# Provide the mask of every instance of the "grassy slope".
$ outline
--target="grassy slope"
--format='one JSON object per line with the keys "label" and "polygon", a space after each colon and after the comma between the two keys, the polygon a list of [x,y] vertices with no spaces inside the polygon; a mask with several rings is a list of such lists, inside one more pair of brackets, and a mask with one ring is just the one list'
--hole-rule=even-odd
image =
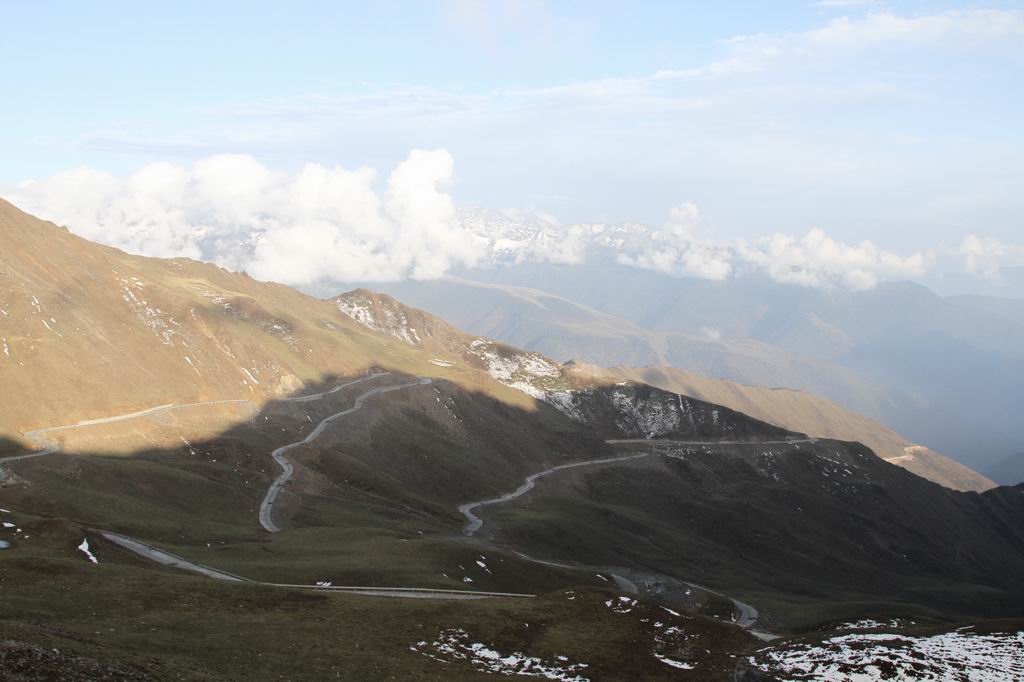
{"label": "grassy slope", "polygon": [[[594,564],[631,565],[692,580],[750,602],[763,611],[763,628],[810,625],[832,617],[857,617],[867,613],[914,614],[942,617],[1010,616],[1021,611],[1024,596],[1014,576],[1024,573],[1024,553],[1006,548],[1021,547],[1019,490],[1001,489],[982,496],[950,492],[872,457],[859,445],[829,441],[802,447],[661,448],[683,459],[653,457],[617,466],[567,471],[562,477],[543,480],[531,494],[515,503],[484,511],[495,540],[522,547],[535,556],[560,560],[571,557]],[[999,522],[994,519],[1012,508],[1018,521]]]}
{"label": "grassy slope", "polygon": [[17,555],[0,558],[0,582],[4,587],[4,608],[0,620],[0,639],[32,642],[161,679],[207,680],[334,679],[421,679],[470,680],[484,677],[464,662],[439,663],[409,648],[418,642],[434,640],[443,630],[458,628],[503,653],[522,652],[557,663],[557,656],[588,664],[587,675],[594,679],[686,679],[654,658],[654,621],[683,626],[691,638],[669,653],[701,663],[698,679],[730,679],[737,655],[753,650],[756,641],[735,627],[702,617],[674,617],[652,604],[640,605],[627,614],[613,612],[604,603],[618,594],[595,589],[555,592],[533,599],[444,602],[308,593],[212,581],[136,564],[132,557],[90,535],[100,565],[89,564],[74,548],[85,532],[66,524],[21,517],[15,520],[32,536]]}
{"label": "grassy slope", "polygon": [[[5,376],[37,391],[4,418],[31,403],[68,421],[97,414],[74,412],[97,391],[91,381],[106,381],[114,389],[103,397],[110,408],[225,395],[214,392],[228,376],[263,406],[256,418],[212,435],[210,423],[157,422],[150,428],[135,425],[132,436],[159,444],[126,458],[108,457],[124,447],[103,430],[103,452],[24,461],[13,466],[19,482],[0,489],[0,506],[152,539],[188,557],[256,577],[299,582],[322,581],[454,587],[470,576],[474,587],[520,591],[599,582],[593,575],[536,566],[504,551],[463,541],[454,505],[514,488],[525,474],[556,464],[608,452],[594,434],[612,435],[614,415],[604,413],[609,401],[595,401],[594,415],[609,417],[587,431],[439,349],[429,353],[369,332],[340,316],[331,304],[201,264],[137,259],[113,252],[106,255],[145,266],[147,296],[182,305],[189,318],[194,303],[198,320],[181,333],[199,366],[191,379],[179,360],[179,338],[168,348],[138,317],[104,286],[81,290],[97,297],[75,298],[62,289],[37,295],[43,307],[67,303],[61,310],[79,322],[47,340],[49,352],[29,356],[39,377],[63,377],[50,391],[19,364],[4,365]],[[452,379],[382,397],[307,451],[295,452],[299,473],[279,512],[287,531],[269,537],[256,526],[256,507],[275,471],[268,455],[272,447],[296,440],[315,421],[350,404],[362,387],[346,390],[321,403],[280,403],[270,400],[276,392],[301,385],[309,392],[334,385],[337,377],[370,366]],[[27,629],[39,637],[62,619],[93,628],[86,604],[105,604],[99,612],[111,619],[131,600],[142,600],[150,567],[115,600],[107,583],[84,582],[68,613],[55,614],[54,594],[42,577],[61,573],[33,552],[34,542],[18,538],[14,548],[0,553],[0,566],[22,600],[6,627]],[[651,486],[593,488],[578,506],[546,511],[561,527],[541,529],[541,546],[549,546],[575,529],[582,560],[594,549],[591,532],[609,539],[619,558],[649,560],[630,551],[629,545],[644,536]],[[235,596],[214,598],[224,586],[207,587],[189,579],[188,588],[226,609],[224,619],[206,613],[204,603],[170,590],[152,606],[174,610],[174,627],[153,635],[148,652],[161,640],[175,641],[190,609],[234,633],[233,622],[257,622],[261,619],[224,606]],[[109,335],[111,350],[95,359],[75,355],[103,324],[130,330],[145,362],[125,363],[129,332]],[[20,330],[15,351],[32,350],[40,313],[11,307]],[[652,523],[652,533],[662,534],[660,563],[673,560],[672,543],[689,533]],[[201,631],[189,631],[168,657],[194,660]],[[232,295],[199,310],[196,282]],[[276,650],[304,651],[305,643],[277,632]],[[294,611],[292,622],[315,614],[300,600],[279,610]],[[646,399],[681,407],[684,401],[644,388]],[[238,383],[242,366],[269,380],[266,384]],[[497,568],[489,574],[473,567],[480,552]],[[594,519],[593,506],[610,510],[614,524]],[[3,293],[25,306],[24,291],[11,285]],[[82,245],[81,259],[100,258],[98,273],[107,262]],[[121,385],[111,380],[115,368],[134,379]],[[721,409],[748,428],[768,428]],[[429,362],[435,354],[453,361],[447,368]],[[177,383],[160,383],[166,374],[192,393],[175,393]],[[191,446],[160,444],[185,435]],[[619,512],[631,517],[631,526],[613,518]],[[720,414],[705,404],[701,415]],[[662,476],[654,482],[666,486],[672,479]],[[100,326],[84,329],[86,318]],[[229,355],[216,345],[230,343]],[[285,323],[285,336],[273,326]]]}
{"label": "grassy slope", "polygon": [[[476,551],[459,540],[462,519],[454,509],[481,492],[499,491],[536,469],[573,458],[583,458],[602,444],[583,438],[556,415],[538,416],[478,393],[475,398],[446,381],[374,399],[369,408],[351,415],[310,448],[292,452],[299,469],[278,510],[278,520],[296,530],[269,536],[258,526],[256,510],[277,469],[268,456],[272,448],[293,441],[326,415],[348,407],[366,384],[349,387],[325,400],[308,403],[272,402],[257,416],[209,439],[194,438],[176,448],[141,451],[130,457],[95,454],[53,456],[8,465],[26,484],[0,488],[3,504],[159,542],[187,556],[253,577],[282,582],[308,582],[326,578],[348,583],[464,587],[458,563],[474,567],[473,561],[459,559]],[[532,588],[552,571],[530,565],[528,570],[518,567],[501,577],[471,574],[483,583]],[[386,377],[374,381],[401,383],[402,377]],[[423,467],[424,455],[435,463]]]}
{"label": "grassy slope", "polygon": [[[251,398],[258,404],[333,376],[350,376],[374,367],[453,379],[468,388],[484,390],[513,404],[528,406],[529,399],[490,380],[487,374],[431,364],[423,354],[372,333],[338,312],[334,305],[277,284],[259,282],[206,263],[137,257],[83,240],[50,223],[33,218],[0,199],[0,339],[7,351],[0,353],[0,376],[8,393],[20,399],[0,401],[0,436],[25,443],[20,434],[27,430],[126,413],[167,403],[230,398]],[[123,449],[138,447],[140,442],[124,442]]]}

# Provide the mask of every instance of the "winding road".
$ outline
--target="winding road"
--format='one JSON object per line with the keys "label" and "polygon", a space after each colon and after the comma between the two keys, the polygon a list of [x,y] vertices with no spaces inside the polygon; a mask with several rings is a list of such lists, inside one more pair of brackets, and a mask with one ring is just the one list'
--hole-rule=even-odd
{"label": "winding road", "polygon": [[[572,468],[618,462],[651,456],[656,453],[650,452],[609,458],[589,460],[559,465],[528,476],[519,488],[500,497],[463,504],[457,510],[467,518],[462,532],[468,536],[472,536],[483,526],[483,520],[475,514],[474,510],[482,507],[509,502],[522,496],[534,488],[537,479],[559,471]],[[607,444],[654,444],[663,443],[681,445],[768,445],[813,443],[817,439],[806,438],[769,441],[745,441],[727,440],[705,441],[656,439],[606,439]]]}
{"label": "winding road", "polygon": [[349,586],[284,584],[250,580],[233,574],[190,561],[142,541],[110,531],[94,530],[107,540],[142,557],[168,567],[199,574],[212,579],[236,583],[246,583],[269,587],[323,591],[342,592],[370,596],[433,599],[446,599],[465,600],[504,597],[509,598],[533,598],[533,594],[423,588],[364,586]]}
{"label": "winding road", "polygon": [[[472,538],[485,522],[473,512],[482,507],[510,502],[524,495],[534,488],[537,480],[550,474],[567,469],[627,461],[652,456],[654,452],[643,453],[576,462],[560,465],[529,475],[516,490],[498,497],[459,505],[458,510],[466,519],[463,529],[464,535]],[[610,444],[654,444],[663,443],[695,446],[718,445],[790,445],[815,443],[815,438],[794,438],[774,441],[748,441],[726,440],[704,441],[657,439],[609,439],[604,442]],[[695,583],[681,581],[693,588],[729,599],[737,610],[732,622],[746,629],[759,638],[766,641],[776,637],[770,633],[751,630],[759,615],[755,607]],[[549,566],[572,569],[593,568],[588,566],[567,564],[533,558],[515,550],[518,556],[529,561]],[[605,569],[613,577],[620,588],[637,593],[636,586],[626,578]]]}
{"label": "winding road", "polygon": [[[364,586],[328,586],[292,585],[254,581],[192,562],[133,538],[106,531],[96,531],[109,541],[157,563],[224,581],[253,583],[271,587],[336,591],[367,595],[418,598],[476,599],[492,597],[532,597],[527,594],[432,589]],[[281,530],[272,520],[273,507],[282,489],[294,475],[294,465],[284,456],[288,451],[308,444],[320,436],[331,422],[361,409],[367,399],[375,395],[432,383],[431,378],[419,378],[414,382],[376,387],[356,396],[353,406],[324,418],[301,440],[278,448],[270,454],[282,470],[263,498],[259,512],[259,522],[271,534]],[[37,451],[0,458],[0,464],[50,455],[60,451],[60,444],[47,435],[60,431],[151,417],[173,410],[204,405],[227,404],[256,404],[247,399],[205,401],[182,404],[168,404],[116,416],[82,421],[73,424],[33,430],[23,434],[41,448]],[[562,470],[620,462],[652,456],[654,451],[637,454],[575,462],[560,465],[529,475],[516,490],[498,497],[459,505],[458,510],[467,519],[462,532],[471,538],[485,522],[473,512],[482,507],[510,502],[524,495],[534,488],[538,479]],[[769,441],[749,441],[727,440],[704,441],[655,439],[608,439],[609,444],[655,444],[662,443],[698,446],[733,445],[787,445],[816,442],[813,438]],[[387,372],[375,372],[343,383],[323,392],[279,399],[284,402],[309,402],[322,399],[349,386],[391,374]],[[754,606],[732,599],[738,613],[734,620],[737,625],[749,629],[756,621],[758,614]],[[637,592],[636,585],[625,577],[610,573],[621,589]],[[587,568],[537,559],[516,552],[521,558],[537,563],[565,568]],[[699,585],[686,583],[695,588],[720,596],[724,595]],[[757,637],[768,638],[773,636],[751,630]]]}
{"label": "winding road", "polygon": [[[147,418],[171,411],[190,407],[229,404],[244,404],[257,405],[250,399],[221,399],[180,404],[172,403],[114,416],[81,421],[71,424],[32,430],[24,433],[25,437],[39,446],[40,450],[12,456],[0,457],[0,464],[15,461],[46,456],[59,452],[60,444],[45,435],[55,432],[112,423],[140,418]],[[347,381],[328,390],[320,393],[273,399],[282,402],[296,402],[300,403],[318,400],[337,392],[348,386],[381,376],[389,375],[389,372],[374,372],[354,380]]]}
{"label": "winding road", "polygon": [[[284,455],[288,451],[308,444],[320,436],[329,424],[335,420],[357,411],[362,408],[365,401],[372,396],[408,388],[433,383],[431,378],[420,378],[416,381],[403,384],[383,386],[372,389],[356,397],[354,405],[347,409],[333,414],[320,421],[314,429],[302,440],[278,448],[271,453],[272,457],[278,464],[282,471],[273,482],[264,497],[259,510],[259,521],[263,528],[271,533],[279,532],[280,528],[272,521],[273,507],[281,490],[294,474],[294,466]],[[351,385],[372,378],[386,375],[388,373],[378,373],[347,383]],[[339,387],[333,390],[338,390],[343,387]]]}
{"label": "winding road", "polygon": [[466,517],[467,521],[463,529],[463,533],[468,536],[472,536],[483,526],[483,520],[475,514],[474,510],[480,507],[506,503],[522,496],[534,488],[536,480],[540,478],[561,470],[585,466],[589,466],[635,459],[649,456],[654,453],[642,453],[627,456],[590,460],[559,465],[528,476],[522,485],[514,491],[496,498],[467,503],[459,506],[457,510]]}
{"label": "winding road", "polygon": [[[37,451],[0,458],[0,464],[51,455],[60,451],[60,444],[47,435],[61,431],[152,417],[171,411],[190,407],[229,404],[247,404],[255,406],[254,402],[248,399],[230,399],[194,402],[182,404],[172,403],[109,417],[81,421],[71,424],[32,430],[25,433],[25,437],[41,448]],[[274,481],[263,498],[259,512],[259,522],[269,533],[281,530],[272,521],[273,506],[282,488],[294,475],[294,467],[283,455],[289,450],[307,444],[319,436],[331,421],[359,410],[366,399],[374,395],[428,383],[433,380],[421,377],[416,382],[375,388],[357,397],[353,407],[334,414],[321,421],[313,431],[302,440],[274,450],[271,454],[283,471]],[[281,402],[305,403],[322,399],[345,388],[368,380],[390,375],[390,372],[372,372],[358,378],[344,382],[326,391],[312,394],[280,398]],[[5,476],[0,469],[0,480]]]}

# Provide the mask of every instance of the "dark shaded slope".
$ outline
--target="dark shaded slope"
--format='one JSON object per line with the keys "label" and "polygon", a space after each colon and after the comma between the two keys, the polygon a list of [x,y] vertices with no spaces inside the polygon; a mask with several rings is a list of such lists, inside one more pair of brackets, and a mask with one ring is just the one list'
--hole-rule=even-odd
{"label": "dark shaded slope", "polygon": [[982,494],[953,492],[885,463],[859,444],[822,440],[812,444],[778,445],[689,446],[669,443],[620,446],[623,453],[654,449],[657,454],[619,466],[566,472],[559,482],[543,481],[526,501],[489,512],[505,540],[547,557],[572,556],[593,563],[635,566],[705,584],[745,600],[789,624],[871,613],[910,613],[963,617],[1019,615],[1024,609],[1024,486],[995,489]]}

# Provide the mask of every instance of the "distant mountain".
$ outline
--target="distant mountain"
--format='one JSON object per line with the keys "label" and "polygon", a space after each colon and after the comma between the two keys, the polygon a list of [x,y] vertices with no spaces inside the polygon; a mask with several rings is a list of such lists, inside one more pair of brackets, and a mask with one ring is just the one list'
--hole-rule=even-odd
{"label": "distant mountain", "polygon": [[[630,224],[558,225],[526,213],[479,211],[463,213],[463,222],[487,248],[485,265],[456,274],[479,283],[529,287],[625,320],[645,330],[698,335],[708,333],[725,339],[758,341],[805,361],[825,362],[852,371],[862,380],[882,388],[889,395],[872,406],[854,403],[838,392],[814,391],[978,469],[1024,447],[1024,438],[1008,426],[1017,418],[1016,399],[1024,389],[1024,322],[1017,304],[985,297],[946,299],[923,286],[907,282],[884,282],[871,289],[814,288],[774,282],[765,275],[747,272],[723,281],[674,276],[656,270],[627,266],[641,255],[671,247],[678,236],[672,229]],[[613,358],[579,347],[571,356],[605,365],[623,364],[631,366],[663,363],[745,383],[807,389],[795,376],[778,382],[705,371],[693,361],[641,360],[629,352]],[[528,341],[481,327],[472,330],[563,358],[550,347],[531,346]],[[407,297],[408,289],[384,288],[445,317],[457,305],[433,307]],[[999,281],[1006,286],[1020,280],[1022,269],[1007,268]],[[1004,296],[1015,289],[1003,287]]]}
{"label": "distant mountain", "polygon": [[749,417],[736,411],[632,381],[614,381],[609,377],[577,372],[558,364],[539,354],[464,333],[424,311],[410,308],[387,295],[359,288],[330,299],[341,312],[376,332],[429,352],[446,354],[430,360],[440,367],[452,367],[455,363],[445,359],[453,356],[462,364],[484,371],[496,381],[538,399],[594,432],[610,437],[670,438],[672,434],[710,435],[716,432],[742,438],[750,432],[780,438],[792,436],[793,432]]}
{"label": "distant mountain", "polygon": [[[863,442],[885,459],[950,488],[961,490],[985,490],[994,486],[993,482],[962,465],[914,443],[873,421],[842,409],[835,404],[802,391],[754,387],[723,380],[710,379],[665,365],[635,369],[619,366],[608,369],[586,364],[572,363],[567,366],[569,379],[563,378],[565,371],[539,353],[528,353],[484,338],[468,335],[427,312],[407,306],[390,296],[361,289],[339,295],[332,300],[342,311],[369,328],[423,349],[454,354],[469,364],[488,370],[500,381],[543,399],[546,391],[564,387],[580,379],[604,378],[649,384],[666,390],[722,405],[791,430],[822,437]],[[542,297],[545,307],[558,306],[554,300]],[[531,293],[523,290],[520,295],[527,296]]]}
{"label": "distant mountain", "polygon": [[478,243],[482,250],[484,262],[487,266],[503,266],[529,262],[575,263],[598,254],[638,254],[644,252],[654,243],[670,243],[673,234],[638,223],[609,224],[593,223],[563,225],[551,217],[527,211],[510,209],[498,210],[466,207],[459,209],[458,216],[460,223]]}
{"label": "distant mountain", "polygon": [[[609,264],[601,268],[526,264],[470,272],[473,277],[503,281],[496,283],[452,277],[440,281],[381,283],[373,286],[438,315],[471,332],[542,353],[559,361],[576,359],[604,366],[669,365],[706,376],[750,385],[791,388],[813,393],[884,424],[913,441],[947,454],[975,469],[1024,445],[1011,427],[1017,384],[1024,384],[1020,361],[997,350],[985,350],[942,333],[908,332],[892,313],[891,336],[879,329],[864,341],[842,330],[842,325],[859,326],[859,319],[839,325],[814,315],[796,316],[801,322],[788,327],[779,320],[803,298],[814,302],[826,294],[804,288],[739,281],[732,283],[697,282]],[[883,290],[863,299],[850,292],[833,300],[856,311],[862,299],[885,310]],[[655,326],[670,307],[681,331]],[[946,317],[959,315],[960,308],[949,303]],[[543,291],[544,286],[566,292],[562,296]],[[775,304],[763,299],[769,294],[779,297]],[[587,298],[583,303],[571,299],[575,294]],[[529,282],[526,287],[504,281]],[[865,329],[879,324],[864,322]]]}
{"label": "distant mountain", "polygon": [[524,287],[484,284],[458,278],[437,281],[384,283],[374,285],[406,302],[439,315],[469,332],[540,352],[560,362],[579,359],[602,365],[641,366],[659,364],[675,366],[709,376],[768,386],[788,386],[830,396],[867,413],[883,400],[903,397],[860,379],[852,372],[828,363],[803,359],[759,341],[723,338],[708,329],[701,333],[661,332],[648,330],[622,319],[538,290]]}
{"label": "distant mountain", "polygon": [[[685,620],[713,614],[744,642],[751,624],[789,633],[854,616],[883,614],[946,622],[1019,615],[1024,596],[1024,497],[1018,487],[967,493],[950,490],[883,461],[862,444],[812,437],[720,405],[627,379],[586,375],[538,354],[471,333],[366,289],[325,301],[192,261],[135,258],[82,240],[3,205],[0,295],[3,305],[1,383],[7,390],[0,435],[8,440],[27,429],[67,425],[84,435],[41,457],[3,460],[0,487],[5,588],[18,596],[4,614],[24,636],[51,644],[57,630],[88,643],[110,600],[154,607],[117,616],[152,638],[237,631],[238,619],[288,611],[315,625],[332,612],[392,613],[379,647],[406,660],[434,634],[416,629],[440,610],[420,602],[376,607],[368,598],[308,592],[319,584],[382,586],[536,594],[536,599],[443,609],[446,627],[508,632],[509,613],[518,614],[508,647],[534,645],[519,633],[590,598],[575,595],[597,590],[601,611],[642,599],[664,605]],[[153,545],[200,565],[263,582],[215,585],[153,562]],[[668,670],[630,631],[625,657]],[[212,429],[203,419],[224,399],[247,406]],[[597,628],[592,618],[578,617],[566,634],[584,640]],[[95,528],[136,538],[148,559]],[[201,611],[203,618],[181,617],[181,605],[203,610],[212,598],[229,607]],[[268,641],[306,642],[301,633],[270,631]],[[270,510],[275,528],[263,524],[271,491],[281,492]],[[275,671],[292,674],[294,661],[282,657]],[[195,671],[194,660],[185,656],[176,670]],[[364,658],[369,679],[383,668]]]}
{"label": "distant mountain", "polygon": [[996,277],[986,276],[980,276],[968,273],[943,273],[928,277],[921,282],[941,294],[947,296],[954,296],[965,295],[991,297],[1024,299],[1024,266],[1000,267]]}
{"label": "distant mountain", "polygon": [[994,296],[972,295],[958,295],[945,298],[955,305],[970,309],[983,311],[987,313],[1006,318],[1011,321],[1019,323],[1024,322],[1024,299],[1018,298],[1006,298]]}
{"label": "distant mountain", "polygon": [[1009,456],[986,470],[986,475],[1001,485],[1015,485],[1024,483],[1024,452]]}
{"label": "distant mountain", "polygon": [[659,366],[639,368],[614,367],[604,368],[581,365],[575,368],[577,372],[607,376],[649,384],[667,390],[726,406],[767,422],[815,436],[863,443],[888,462],[898,465],[922,477],[956,490],[982,491],[994,487],[996,483],[956,461],[914,443],[872,420],[844,409],[832,402],[805,392],[791,389],[754,387],[718,379],[711,379],[672,367]]}

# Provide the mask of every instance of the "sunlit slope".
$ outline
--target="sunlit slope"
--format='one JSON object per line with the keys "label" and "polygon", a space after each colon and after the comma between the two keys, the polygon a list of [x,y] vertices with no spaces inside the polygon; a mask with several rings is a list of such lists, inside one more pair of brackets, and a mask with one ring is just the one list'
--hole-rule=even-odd
{"label": "sunlit slope", "polygon": [[501,386],[482,373],[430,364],[422,352],[368,331],[337,311],[334,305],[277,284],[260,282],[210,264],[184,259],[142,258],[86,241],[53,224],[33,217],[0,199],[0,376],[5,398],[0,404],[0,436],[25,443],[18,435],[32,429],[121,414],[168,403],[248,397],[256,401],[301,391],[304,385],[334,376],[348,376],[375,367],[454,378],[468,388],[481,388],[514,403],[530,404],[526,396]]}

